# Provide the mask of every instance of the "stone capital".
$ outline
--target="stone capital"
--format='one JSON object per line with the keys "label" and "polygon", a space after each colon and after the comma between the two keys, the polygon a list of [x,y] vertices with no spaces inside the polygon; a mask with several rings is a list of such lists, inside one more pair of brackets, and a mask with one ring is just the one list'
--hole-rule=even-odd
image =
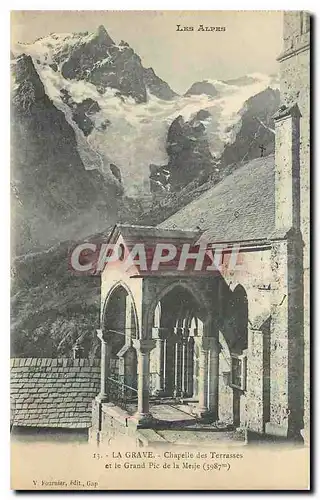
{"label": "stone capital", "polygon": [[152,338],[155,339],[163,339],[167,338],[169,331],[169,329],[168,328],[158,327],[153,327],[152,330]]}
{"label": "stone capital", "polygon": [[190,329],[186,327],[185,326],[182,330],[182,334],[183,338],[188,338],[190,334]]}
{"label": "stone capital", "polygon": [[219,353],[221,349],[220,346],[218,339],[215,337],[201,337],[199,340],[199,345],[202,350],[207,351],[211,351]]}
{"label": "stone capital", "polygon": [[96,330],[97,336],[101,342],[106,342],[106,339],[104,333],[102,329],[98,329]]}
{"label": "stone capital", "polygon": [[138,340],[133,340],[133,347],[139,352],[143,354],[148,354],[151,350],[155,348],[156,344],[156,340],[152,339],[140,339]]}

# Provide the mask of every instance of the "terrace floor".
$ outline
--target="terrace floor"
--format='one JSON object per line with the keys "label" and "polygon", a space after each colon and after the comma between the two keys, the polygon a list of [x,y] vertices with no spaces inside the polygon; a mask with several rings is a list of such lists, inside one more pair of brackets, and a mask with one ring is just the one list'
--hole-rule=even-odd
{"label": "terrace floor", "polygon": [[[224,422],[212,422],[200,419],[193,414],[196,405],[196,401],[182,402],[168,399],[166,400],[156,400],[150,401],[150,412],[155,420],[152,423],[152,430],[147,430],[151,440],[154,439],[168,443],[183,445],[191,445],[212,446],[212,442],[226,442],[237,445],[241,444],[245,444],[245,436],[243,432],[237,431],[233,425],[222,423]],[[133,405],[126,410],[132,415],[137,406]],[[142,428],[139,432],[146,433]]]}

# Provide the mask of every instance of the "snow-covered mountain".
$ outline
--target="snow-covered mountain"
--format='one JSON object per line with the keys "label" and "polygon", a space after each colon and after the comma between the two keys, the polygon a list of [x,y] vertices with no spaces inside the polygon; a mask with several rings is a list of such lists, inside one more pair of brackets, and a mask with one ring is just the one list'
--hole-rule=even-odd
{"label": "snow-covered mountain", "polygon": [[[150,192],[150,165],[163,166],[173,161],[168,150],[168,132],[173,122],[177,119],[192,123],[188,129],[186,147],[200,136],[202,143],[214,160],[221,159],[226,148],[235,143],[248,108],[248,100],[257,94],[261,95],[262,108],[268,109],[271,100],[271,116],[276,99],[278,83],[274,77],[257,74],[250,75],[228,82],[208,80],[194,84],[184,96],[179,96],[150,68],[144,68],[141,59],[126,42],[115,43],[102,26],[95,33],[53,34],[29,44],[18,44],[12,49],[15,55],[23,53],[30,55],[47,95],[57,109],[61,111],[74,131],[78,151],[86,170],[97,169],[107,178],[110,174],[110,163],[120,169],[122,181],[126,195],[138,197]],[[173,159],[181,165],[188,155],[186,148],[180,157]],[[194,138],[190,132],[190,127],[198,130]],[[204,157],[200,147],[195,149],[200,151],[199,162]],[[270,125],[269,116],[266,125]],[[271,89],[265,94],[267,88]]]}
{"label": "snow-covered mountain", "polygon": [[71,275],[68,269],[69,245],[95,234],[106,235],[110,226],[118,220],[143,224],[157,224],[209,188],[243,162],[260,155],[260,146],[264,146],[266,155],[274,149],[273,115],[279,104],[277,77],[257,74],[249,75],[223,82],[216,80],[197,81],[180,97],[150,68],[145,68],[139,56],[125,42],[115,43],[101,26],[95,33],[53,34],[29,44],[18,44],[12,48],[12,98],[11,129],[12,151],[12,248],[20,256],[13,260],[12,304],[13,324],[13,354],[20,356],[56,356],[62,354],[57,350],[65,331],[75,331],[77,336],[93,331],[99,317],[99,280]]}

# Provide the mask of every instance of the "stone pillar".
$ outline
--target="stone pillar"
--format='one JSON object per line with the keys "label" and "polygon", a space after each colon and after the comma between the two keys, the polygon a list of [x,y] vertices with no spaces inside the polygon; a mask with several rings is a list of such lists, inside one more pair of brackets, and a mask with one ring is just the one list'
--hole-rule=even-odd
{"label": "stone pillar", "polygon": [[200,367],[199,369],[200,349],[200,341],[196,336],[194,339],[193,352],[194,350],[193,361],[193,396],[197,399],[198,399],[199,391],[199,375]]}
{"label": "stone pillar", "polygon": [[175,339],[175,358],[174,389],[174,397],[180,397],[182,394],[182,328],[174,327]]}
{"label": "stone pillar", "polygon": [[189,349],[188,339],[189,333],[189,329],[187,328],[183,328],[182,343],[182,385],[181,383],[182,389],[182,396],[186,398],[189,394],[189,372],[190,368]]}
{"label": "stone pillar", "polygon": [[126,295],[125,318],[124,330],[125,338],[125,343],[117,354],[119,362],[119,366],[118,370],[119,380],[123,385],[119,386],[119,389],[121,392],[122,397],[124,397],[130,393],[124,385],[128,385],[132,386],[132,380],[134,377],[134,372],[136,368],[133,364],[134,364],[134,360],[132,354],[132,332],[133,328],[132,319],[132,300],[130,294]]}
{"label": "stone pillar", "polygon": [[152,337],[155,342],[155,348],[151,356],[151,373],[153,373],[155,377],[154,384],[155,384],[154,388],[156,395],[161,395],[165,393],[166,369],[166,357],[167,353],[166,346],[168,332],[168,328],[152,327]]}
{"label": "stone pillar", "polygon": [[214,337],[210,338],[203,338],[206,342],[209,352],[208,382],[208,409],[214,420],[218,420],[219,414],[219,363],[220,345],[218,339]]}
{"label": "stone pillar", "polygon": [[102,330],[98,329],[97,331],[97,335],[101,342],[101,356],[100,379],[100,391],[96,398],[99,403],[108,401],[107,386],[107,378],[109,374],[110,362],[110,347],[106,341]]}
{"label": "stone pillar", "polygon": [[247,428],[255,432],[262,433],[264,432],[264,407],[266,394],[264,394],[264,380],[268,375],[265,371],[263,360],[264,356],[264,349],[263,334],[260,329],[249,328],[248,333],[248,347],[247,370],[247,392],[246,399],[248,402],[246,405],[246,420]]}
{"label": "stone pillar", "polygon": [[162,394],[166,394],[167,392],[167,383],[168,355],[168,339],[167,334],[168,336],[168,332],[167,330],[165,338],[162,339],[162,347],[163,357],[162,376],[162,380],[161,384]]}
{"label": "stone pillar", "polygon": [[133,330],[134,328],[134,324],[132,324],[132,299],[130,294],[129,293],[126,297],[126,305],[125,326],[125,342],[127,345],[131,345],[132,335]]}
{"label": "stone pillar", "polygon": [[194,373],[194,338],[195,337],[191,336],[187,339],[187,349],[188,363],[187,384],[187,392],[191,398],[194,394],[194,385],[193,381]]}
{"label": "stone pillar", "polygon": [[209,415],[216,419],[218,418],[218,404],[219,382],[219,357],[220,349],[218,340],[214,337],[201,337],[196,339],[196,342],[199,342],[200,351],[199,362],[199,388],[198,395],[199,399],[198,410],[197,412],[199,416],[204,416]]}
{"label": "stone pillar", "polygon": [[197,414],[201,417],[206,415],[208,412],[208,357],[209,353],[204,342],[204,337],[195,339],[199,346],[199,366],[198,389],[198,395],[199,401],[197,410]]}
{"label": "stone pillar", "polygon": [[138,408],[135,416],[138,426],[147,425],[152,418],[152,416],[149,412],[149,400],[150,366],[150,351],[155,347],[156,343],[153,339],[143,339],[139,340],[134,340],[133,345],[137,352],[138,368]]}
{"label": "stone pillar", "polygon": [[266,432],[278,436],[299,439],[301,430],[303,426],[303,354],[304,350],[303,341],[303,291],[301,274],[302,268],[297,259],[297,255],[301,249],[301,243],[293,236],[288,235],[285,239],[273,241],[271,253],[271,261],[274,277],[272,284],[270,339],[270,418],[266,425]]}

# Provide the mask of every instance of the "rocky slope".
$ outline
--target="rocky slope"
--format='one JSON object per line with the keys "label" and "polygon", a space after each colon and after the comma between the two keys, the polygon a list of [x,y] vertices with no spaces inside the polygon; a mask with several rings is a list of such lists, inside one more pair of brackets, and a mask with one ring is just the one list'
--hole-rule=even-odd
{"label": "rocky slope", "polygon": [[274,152],[275,137],[273,116],[279,108],[280,102],[280,95],[279,90],[268,87],[268,88],[257,94],[249,98],[245,103],[241,118],[241,123],[236,135],[235,140],[229,144],[226,144],[220,159],[220,168],[226,167],[240,160],[244,162],[258,157],[262,154],[266,156]]}
{"label": "rocky slope", "polygon": [[78,151],[74,131],[61,111],[56,108],[45,92],[44,87],[34,67],[31,57],[22,55],[13,64],[14,85],[12,92],[11,134],[12,146],[12,172],[11,176],[12,196],[12,223],[14,248],[17,253],[21,253],[75,236],[84,235],[113,223],[117,216],[117,199],[122,195],[122,184],[110,173],[108,182],[97,169],[85,170]]}
{"label": "rocky slope", "polygon": [[86,355],[94,355],[98,345],[96,333],[99,323],[100,297],[100,281],[98,277],[88,276],[78,276],[71,272],[68,266],[70,248],[74,248],[75,242],[60,243],[45,251],[34,252],[15,258],[12,267],[11,294],[11,356],[33,357],[57,357],[72,356],[72,348],[79,337],[83,337],[83,345],[88,347]]}

